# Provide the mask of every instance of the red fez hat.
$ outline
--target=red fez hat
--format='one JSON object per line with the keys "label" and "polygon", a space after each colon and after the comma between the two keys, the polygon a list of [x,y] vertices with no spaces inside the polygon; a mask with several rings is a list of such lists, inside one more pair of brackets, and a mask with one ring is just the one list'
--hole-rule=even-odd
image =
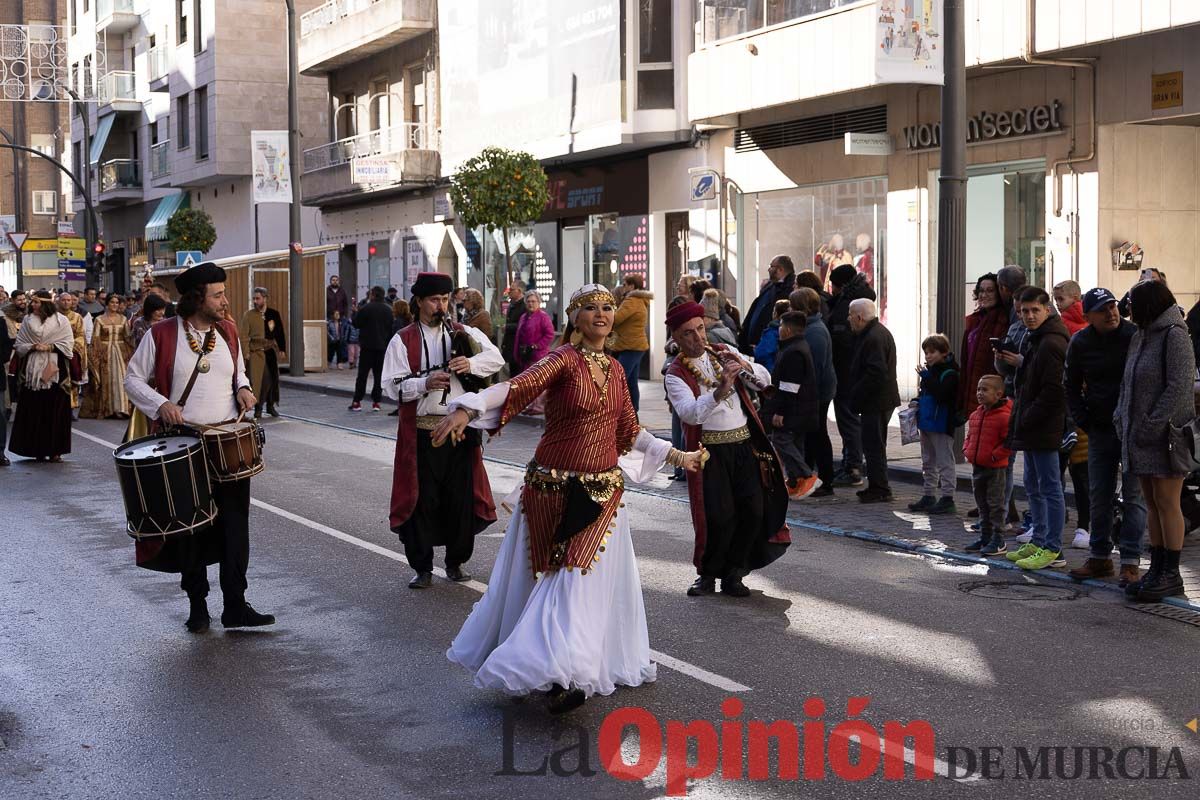
{"label": "red fez hat", "polygon": [[666,323],[672,332],[688,321],[695,318],[703,318],[704,314],[704,309],[701,304],[694,302],[689,302],[678,305],[668,311],[666,318]]}

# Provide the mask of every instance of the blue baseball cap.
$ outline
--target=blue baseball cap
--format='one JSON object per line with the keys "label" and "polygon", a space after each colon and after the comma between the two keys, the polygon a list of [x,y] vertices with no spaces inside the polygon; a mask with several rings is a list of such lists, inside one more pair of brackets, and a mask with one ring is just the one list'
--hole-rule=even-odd
{"label": "blue baseball cap", "polygon": [[1102,287],[1097,287],[1086,292],[1083,296],[1082,300],[1084,313],[1088,313],[1100,309],[1109,303],[1116,303],[1117,299],[1110,290]]}

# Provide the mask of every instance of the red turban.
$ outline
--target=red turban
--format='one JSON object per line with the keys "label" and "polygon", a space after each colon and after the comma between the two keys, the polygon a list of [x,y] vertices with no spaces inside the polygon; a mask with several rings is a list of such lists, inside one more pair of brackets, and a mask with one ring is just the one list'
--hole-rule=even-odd
{"label": "red turban", "polygon": [[666,323],[670,330],[673,332],[683,324],[692,319],[704,317],[704,309],[701,304],[694,302],[690,302],[681,304],[669,310],[666,317]]}

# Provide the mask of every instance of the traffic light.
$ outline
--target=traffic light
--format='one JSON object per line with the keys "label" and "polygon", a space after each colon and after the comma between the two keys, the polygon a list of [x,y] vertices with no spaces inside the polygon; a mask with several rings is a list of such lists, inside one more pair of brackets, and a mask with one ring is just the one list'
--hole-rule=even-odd
{"label": "traffic light", "polygon": [[105,243],[101,241],[97,241],[93,246],[92,252],[89,256],[87,268],[89,276],[89,280],[93,280],[103,274],[105,267],[105,255],[106,247]]}

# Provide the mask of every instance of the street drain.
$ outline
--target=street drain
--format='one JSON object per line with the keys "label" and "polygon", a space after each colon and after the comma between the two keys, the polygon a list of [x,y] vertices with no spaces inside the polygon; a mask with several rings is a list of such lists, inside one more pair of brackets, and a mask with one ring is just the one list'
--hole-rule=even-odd
{"label": "street drain", "polygon": [[1154,615],[1200,627],[1200,613],[1187,609],[1155,603],[1146,603],[1126,606],[1132,610]]}
{"label": "street drain", "polygon": [[959,590],[970,595],[992,599],[1019,601],[1051,601],[1074,600],[1080,596],[1080,591],[1071,588],[1041,585],[1043,584],[994,581],[971,581],[959,584]]}

